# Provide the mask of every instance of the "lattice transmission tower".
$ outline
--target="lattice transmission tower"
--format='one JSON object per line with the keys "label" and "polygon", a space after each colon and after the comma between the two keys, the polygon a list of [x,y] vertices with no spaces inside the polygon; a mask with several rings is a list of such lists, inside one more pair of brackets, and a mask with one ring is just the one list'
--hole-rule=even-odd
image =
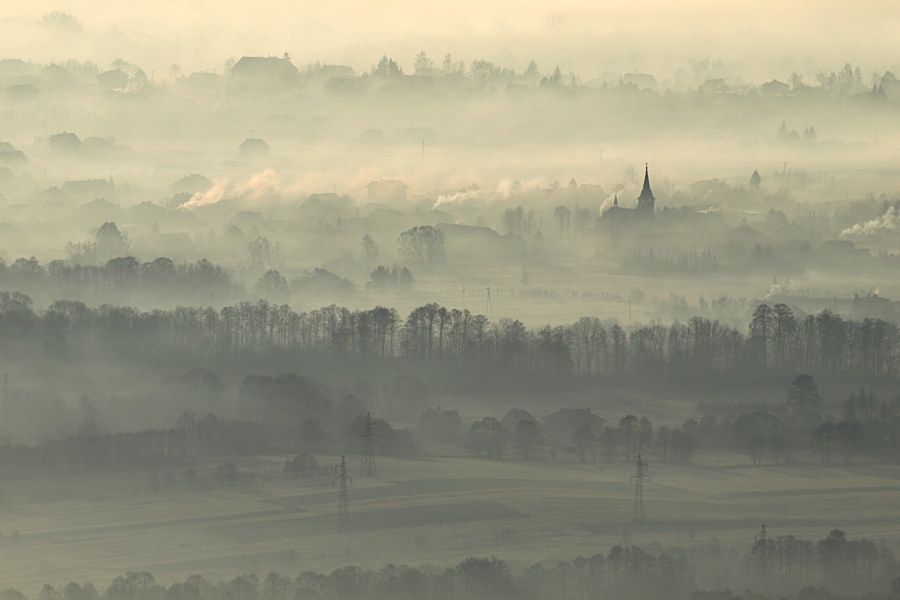
{"label": "lattice transmission tower", "polygon": [[349,520],[348,483],[352,483],[352,477],[347,475],[346,461],[344,456],[342,456],[340,465],[335,469],[337,474],[333,479],[333,486],[336,482],[340,482],[339,487],[338,516],[338,529],[343,530],[346,526]]}
{"label": "lattice transmission tower", "polygon": [[374,449],[374,439],[375,435],[373,422],[369,413],[367,413],[363,434],[359,437],[363,437],[363,454],[361,459],[360,472],[360,476],[372,476],[376,475],[376,469]]}
{"label": "lattice transmission tower", "polygon": [[636,469],[636,473],[631,478],[635,485],[633,511],[633,521],[641,522],[645,520],[643,493],[643,483],[645,479],[649,481],[650,477],[648,473],[649,465],[642,461],[640,453],[637,458]]}
{"label": "lattice transmission tower", "polygon": [[7,373],[3,377],[2,391],[0,394],[0,435],[10,429],[9,428],[10,400],[10,381]]}

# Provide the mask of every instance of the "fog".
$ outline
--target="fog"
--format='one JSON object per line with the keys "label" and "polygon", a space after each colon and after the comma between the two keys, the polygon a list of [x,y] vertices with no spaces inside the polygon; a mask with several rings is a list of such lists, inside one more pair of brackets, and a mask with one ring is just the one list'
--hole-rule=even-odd
{"label": "fog", "polygon": [[40,1],[4,8],[0,25],[0,600],[567,599],[896,598],[900,592],[896,498],[900,459],[900,148],[899,11],[889,2],[631,3],[287,3],[268,0],[242,6],[164,0],[139,5]]}
{"label": "fog", "polygon": [[[449,52],[468,61],[483,57],[523,71],[531,59],[563,66],[592,79],[609,70],[651,72],[665,78],[690,59],[714,58],[728,64],[742,65],[759,84],[777,75],[851,62],[864,62],[883,71],[895,64],[893,37],[899,18],[893,4],[884,0],[859,2],[850,11],[843,3],[803,1],[786,5],[772,1],[736,6],[709,1],[693,1],[677,5],[651,0],[619,4],[569,1],[553,4],[467,1],[442,7],[394,1],[377,5],[347,1],[309,6],[268,0],[251,5],[223,7],[213,2],[165,2],[127,6],[79,0],[65,4],[42,1],[8,7],[4,14],[1,53],[21,57],[23,47],[30,47],[28,57],[41,61],[75,58],[107,62],[112,56],[138,63],[161,78],[173,62],[192,70],[218,70],[227,56],[291,54],[302,63],[320,60],[366,70],[380,54],[393,55],[406,69],[421,49],[437,57]],[[61,35],[44,24],[43,15],[63,9],[77,19],[81,26]]]}

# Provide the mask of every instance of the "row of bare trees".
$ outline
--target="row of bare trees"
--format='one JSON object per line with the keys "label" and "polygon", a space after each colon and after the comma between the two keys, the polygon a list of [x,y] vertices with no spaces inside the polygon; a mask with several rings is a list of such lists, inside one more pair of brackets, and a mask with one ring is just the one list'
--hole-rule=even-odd
{"label": "row of bare trees", "polygon": [[[864,539],[852,539],[836,528],[820,541],[803,540],[787,534],[776,537],[759,534],[743,560],[717,548],[676,549],[668,552],[626,544],[615,545],[607,551],[568,559],[545,560],[516,568],[496,557],[470,557],[449,568],[426,566],[388,565],[376,570],[349,565],[325,574],[307,570],[294,577],[272,571],[262,578],[249,572],[229,580],[214,581],[197,574],[166,586],[147,571],[135,571],[116,577],[102,594],[90,583],[71,583],[58,589],[46,583],[35,596],[43,600],[287,600],[291,598],[340,600],[361,598],[382,599],[498,600],[515,598],[527,600],[664,597],[683,597],[701,600],[763,599],[773,597],[828,600],[832,598],[866,598],[877,600],[896,598],[900,588],[897,564],[889,547]],[[3,590],[3,600],[28,600],[26,595],[14,589]],[[725,589],[707,589],[711,582],[745,590],[740,597]],[[712,578],[708,573],[710,567],[717,572]]]}
{"label": "row of bare trees", "polygon": [[746,333],[719,321],[700,317],[665,325],[660,322],[624,328],[615,321],[583,316],[571,325],[547,326],[529,330],[521,321],[504,317],[493,321],[484,316],[431,303],[415,309],[404,319],[393,309],[379,306],[369,310],[352,310],[334,305],[307,312],[297,312],[286,305],[274,305],[264,300],[236,304],[221,309],[184,307],[146,312],[134,308],[108,305],[91,308],[78,301],[60,300],[41,313],[35,313],[30,298],[20,293],[0,292],[0,331],[6,344],[15,343],[16,338],[43,339],[50,344],[79,344],[87,337],[111,343],[121,350],[153,348],[160,352],[185,352],[206,357],[229,357],[273,350],[414,364],[431,363],[552,376],[569,373],[603,376],[726,373],[741,371],[801,370],[807,372],[895,374],[900,366],[900,328],[895,322],[878,319],[849,320],[829,311],[799,318],[785,305],[758,305]]}

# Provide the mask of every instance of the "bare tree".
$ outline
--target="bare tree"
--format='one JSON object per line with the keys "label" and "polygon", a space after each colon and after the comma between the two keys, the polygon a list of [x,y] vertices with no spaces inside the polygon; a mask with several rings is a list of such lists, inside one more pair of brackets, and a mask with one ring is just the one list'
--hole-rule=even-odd
{"label": "bare tree", "polygon": [[579,457],[579,460],[583,462],[586,460],[587,452],[588,447],[596,441],[596,437],[592,428],[588,425],[583,425],[575,431],[572,440],[572,445],[575,449]]}
{"label": "bare tree", "polygon": [[367,234],[361,240],[362,251],[361,254],[366,266],[366,271],[369,272],[372,264],[379,257],[379,248],[373,239]]}
{"label": "bare tree", "polygon": [[427,271],[431,271],[447,262],[444,244],[444,235],[442,231],[431,226],[417,226],[401,233],[397,241],[400,254],[418,264]]}
{"label": "bare tree", "polygon": [[559,222],[561,235],[564,231],[568,234],[571,213],[568,207],[561,205],[554,209],[554,215]]}
{"label": "bare tree", "polygon": [[810,375],[803,374],[796,377],[791,384],[787,391],[787,402],[798,410],[800,417],[802,418],[806,409],[818,407],[821,403],[821,396],[819,395],[818,386]]}
{"label": "bare tree", "polygon": [[522,452],[523,461],[531,457],[534,447],[539,444],[542,438],[541,432],[539,431],[535,422],[527,419],[522,419],[516,424],[513,436],[514,441],[520,445]]}

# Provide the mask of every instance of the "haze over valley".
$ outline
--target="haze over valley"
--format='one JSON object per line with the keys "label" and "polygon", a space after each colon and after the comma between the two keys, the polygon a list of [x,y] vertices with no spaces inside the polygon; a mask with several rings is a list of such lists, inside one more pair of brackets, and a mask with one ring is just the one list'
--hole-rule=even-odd
{"label": "haze over valley", "polygon": [[699,1],[676,6],[649,0],[629,4],[466,2],[445,6],[340,2],[317,6],[266,1],[247,6],[162,2],[115,6],[81,0],[60,6],[40,0],[3,12],[0,31],[0,600],[276,600],[376,598],[517,599],[671,598],[684,600],[890,598],[900,595],[895,509],[900,461],[900,85],[895,33],[900,14],[889,2],[728,5]]}

